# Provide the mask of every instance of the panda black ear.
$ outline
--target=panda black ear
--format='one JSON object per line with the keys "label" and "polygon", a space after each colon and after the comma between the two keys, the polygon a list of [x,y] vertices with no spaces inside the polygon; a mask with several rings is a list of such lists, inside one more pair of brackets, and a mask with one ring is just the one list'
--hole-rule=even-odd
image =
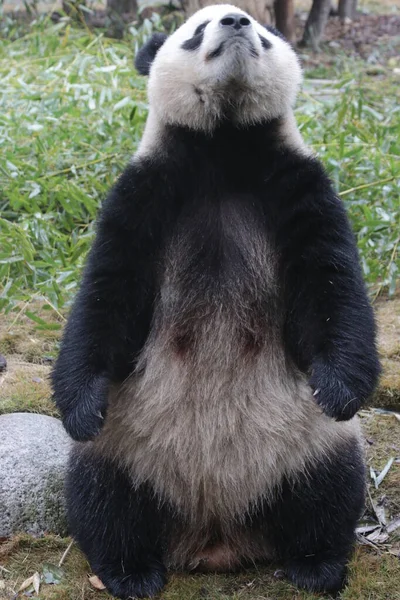
{"label": "panda black ear", "polygon": [[264,27],[271,33],[276,36],[280,38],[286,42],[288,42],[287,38],[276,28],[270,25],[265,25]]}
{"label": "panda black ear", "polygon": [[168,36],[163,33],[154,33],[150,39],[146,43],[138,52],[135,59],[135,67],[141,75],[149,75],[151,65],[158,51],[164,43]]}

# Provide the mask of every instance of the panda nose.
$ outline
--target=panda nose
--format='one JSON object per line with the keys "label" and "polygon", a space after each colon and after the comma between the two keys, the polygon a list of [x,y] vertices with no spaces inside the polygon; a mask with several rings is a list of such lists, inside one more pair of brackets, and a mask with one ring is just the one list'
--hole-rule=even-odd
{"label": "panda nose", "polygon": [[230,13],[220,20],[220,25],[224,27],[230,27],[234,29],[238,30],[242,28],[248,27],[252,24],[249,19],[243,15],[238,13]]}

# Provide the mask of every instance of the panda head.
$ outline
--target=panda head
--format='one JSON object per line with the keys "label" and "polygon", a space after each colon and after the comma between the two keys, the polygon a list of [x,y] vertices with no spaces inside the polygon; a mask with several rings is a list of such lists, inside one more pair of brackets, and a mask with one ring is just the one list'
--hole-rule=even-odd
{"label": "panda head", "polygon": [[231,5],[220,4],[203,8],[191,17],[169,37],[163,34],[155,34],[138,53],[135,64],[140,73],[149,75],[148,89],[150,114],[158,123],[188,127],[195,130],[210,131],[222,120],[229,119],[242,126],[278,118],[286,115],[293,105],[301,80],[301,69],[296,55],[289,43],[274,28],[265,28],[243,11]]}

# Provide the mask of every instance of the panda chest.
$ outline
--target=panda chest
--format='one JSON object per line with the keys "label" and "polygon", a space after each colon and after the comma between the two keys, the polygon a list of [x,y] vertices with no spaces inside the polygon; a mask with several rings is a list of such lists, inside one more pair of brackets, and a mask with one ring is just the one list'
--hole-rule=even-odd
{"label": "panda chest", "polygon": [[206,348],[226,355],[231,345],[241,347],[244,351],[259,348],[271,328],[276,328],[278,305],[277,261],[273,246],[261,219],[247,201],[237,197],[198,211],[178,224],[177,230],[168,243],[161,279],[159,301],[156,308],[155,329],[154,333],[174,352],[183,357],[196,356]]}

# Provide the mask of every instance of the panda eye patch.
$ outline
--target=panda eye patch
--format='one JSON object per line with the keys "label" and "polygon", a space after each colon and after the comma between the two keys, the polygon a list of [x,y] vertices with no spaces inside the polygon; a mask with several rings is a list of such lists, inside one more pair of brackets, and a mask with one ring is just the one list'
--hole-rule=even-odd
{"label": "panda eye patch", "polygon": [[193,35],[193,37],[185,41],[182,45],[182,49],[192,51],[197,50],[200,46],[203,40],[204,35],[204,31],[209,21],[206,21],[197,27]]}
{"label": "panda eye patch", "polygon": [[203,32],[210,21],[205,21],[205,22],[198,26],[195,31],[194,33],[194,37],[195,36]]}
{"label": "panda eye patch", "polygon": [[260,34],[259,36],[261,43],[262,47],[266,50],[271,48],[272,46],[271,42],[262,36]]}

